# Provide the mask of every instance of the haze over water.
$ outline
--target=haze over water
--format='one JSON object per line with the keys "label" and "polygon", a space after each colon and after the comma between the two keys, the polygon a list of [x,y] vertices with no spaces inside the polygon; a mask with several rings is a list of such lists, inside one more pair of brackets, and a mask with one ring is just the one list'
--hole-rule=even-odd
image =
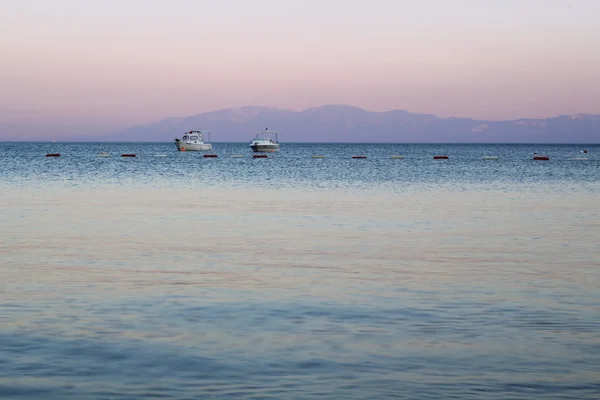
{"label": "haze over water", "polygon": [[[247,144],[214,144],[217,159],[203,159],[201,153],[177,153],[173,144],[0,143],[0,397],[10,399],[131,399],[154,398],[334,399],[397,398],[424,399],[597,399],[600,395],[600,288],[599,146],[469,145],[320,145],[282,144],[282,151],[265,159],[251,159]],[[549,155],[551,161],[535,162],[530,159],[533,151]],[[588,161],[572,161],[586,147]],[[434,154],[449,154],[448,161],[432,161]],[[483,161],[483,155],[498,155],[499,161]],[[49,151],[63,154],[60,158],[44,158]],[[120,158],[121,153],[137,153],[136,159]],[[365,160],[351,160],[353,154],[368,154]],[[390,159],[393,154],[406,155],[404,160]],[[112,155],[98,158],[100,150]]]}

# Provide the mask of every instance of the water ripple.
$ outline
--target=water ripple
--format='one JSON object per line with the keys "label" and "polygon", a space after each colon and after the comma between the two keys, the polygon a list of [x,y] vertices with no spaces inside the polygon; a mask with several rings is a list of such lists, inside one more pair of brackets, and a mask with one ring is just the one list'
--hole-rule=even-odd
{"label": "water ripple", "polygon": [[[598,146],[588,146],[589,162],[565,161],[580,149],[576,146],[448,145],[289,145],[266,160],[227,157],[248,150],[244,144],[214,144],[220,158],[204,160],[196,154],[176,153],[172,144],[1,143],[0,168],[0,397],[14,399],[186,399],[211,398],[278,399],[448,399],[596,399],[600,397],[600,291],[598,200],[600,192]],[[533,150],[550,154],[551,162],[535,163],[528,159]],[[95,156],[99,152],[139,154],[135,159]],[[432,162],[432,154],[449,153],[449,162]],[[500,155],[499,162],[483,162],[484,154]],[[61,159],[45,159],[45,152],[62,152]],[[367,153],[367,160],[351,160],[350,154]],[[405,154],[405,160],[390,159],[390,154]],[[315,153],[327,155],[326,159],[311,159]]]}

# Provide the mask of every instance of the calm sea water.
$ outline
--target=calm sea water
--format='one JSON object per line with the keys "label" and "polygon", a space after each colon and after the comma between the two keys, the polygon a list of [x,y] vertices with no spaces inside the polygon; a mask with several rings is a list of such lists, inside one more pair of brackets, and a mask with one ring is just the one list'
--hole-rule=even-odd
{"label": "calm sea water", "polygon": [[[534,145],[410,145],[282,144],[282,152],[253,160],[247,144],[213,144],[217,159],[204,159],[201,153],[177,153],[172,143],[0,143],[0,399],[196,399],[200,398],[289,399],[599,399],[600,390],[600,146]],[[533,151],[550,156],[550,161],[531,161]],[[587,161],[572,161],[585,147]],[[432,161],[436,154],[447,154],[450,160]],[[50,152],[63,154],[59,159],[43,157]],[[483,161],[485,155],[500,156],[498,161]],[[137,158],[120,158],[121,153],[137,153]],[[99,151],[111,152],[111,157],[97,157]],[[353,160],[360,153],[369,158]]]}
{"label": "calm sea water", "polygon": [[[440,185],[485,184],[505,185],[508,189],[515,183],[536,184],[597,182],[600,159],[600,145],[456,145],[448,144],[432,145],[400,144],[284,144],[282,151],[266,159],[252,159],[248,144],[214,144],[214,152],[220,157],[205,160],[200,152],[176,152],[173,143],[0,143],[0,178],[12,184],[35,185],[57,181],[77,185],[113,184],[120,185],[166,185],[176,187],[187,184],[210,186],[233,186],[276,188],[348,188],[355,189],[386,185],[386,190],[399,191],[433,185],[437,189]],[[533,152],[550,156],[550,162],[535,162],[531,160]],[[448,155],[450,160],[433,162],[433,155]],[[485,155],[500,156],[499,162],[483,161]],[[585,162],[570,160],[581,156],[584,149],[588,151]],[[125,152],[137,154],[135,159],[118,157]],[[45,153],[61,153],[61,158],[45,158]],[[110,152],[112,157],[97,157],[100,151]],[[352,159],[352,155],[367,155],[367,159],[360,160]],[[405,155],[405,160],[392,159],[391,155]],[[325,159],[313,159],[312,155],[324,155]],[[231,158],[243,154],[244,158]]]}

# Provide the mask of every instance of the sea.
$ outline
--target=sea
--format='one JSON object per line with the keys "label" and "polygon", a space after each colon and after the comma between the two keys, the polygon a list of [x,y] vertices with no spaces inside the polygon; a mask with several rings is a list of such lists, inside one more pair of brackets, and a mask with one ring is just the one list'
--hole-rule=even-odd
{"label": "sea", "polygon": [[[213,143],[213,159],[200,152],[177,152],[174,143],[50,143],[0,142],[0,399],[257,399],[600,399],[600,145],[420,144],[281,144],[281,152],[254,159],[247,143]],[[549,160],[533,161],[532,154],[547,155]],[[433,160],[435,155],[448,155],[448,160]]]}

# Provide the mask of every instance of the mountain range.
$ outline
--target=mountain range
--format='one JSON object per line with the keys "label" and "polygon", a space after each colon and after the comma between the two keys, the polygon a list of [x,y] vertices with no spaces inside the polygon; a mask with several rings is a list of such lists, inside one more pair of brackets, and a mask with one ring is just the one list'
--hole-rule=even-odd
{"label": "mountain range", "polygon": [[600,115],[578,114],[564,115],[543,119],[521,119],[501,121],[494,121],[465,118],[443,118],[428,114],[411,113],[402,109],[383,112],[371,112],[357,107],[345,105],[326,105],[299,111],[257,106],[225,109],[186,117],[167,118],[151,124],[133,126],[113,133],[84,137],[72,135],[65,140],[157,142],[171,141],[176,136],[180,137],[183,133],[192,129],[209,130],[212,142],[249,142],[259,130],[267,128],[278,132],[280,142],[422,142],[513,143],[600,143]]}
{"label": "mountain range", "polygon": [[168,141],[192,129],[204,129],[210,131],[212,142],[248,142],[260,130],[267,128],[277,131],[281,142],[438,142],[503,143],[600,143],[600,115],[575,114],[543,119],[521,119],[505,121],[491,121],[466,118],[441,118],[434,115],[412,113],[402,110],[395,110],[384,112],[370,112],[357,107],[345,105],[326,105],[298,111],[256,106],[226,109],[180,118],[168,118],[152,124],[131,127],[111,135],[105,135],[98,139],[120,141]]}

